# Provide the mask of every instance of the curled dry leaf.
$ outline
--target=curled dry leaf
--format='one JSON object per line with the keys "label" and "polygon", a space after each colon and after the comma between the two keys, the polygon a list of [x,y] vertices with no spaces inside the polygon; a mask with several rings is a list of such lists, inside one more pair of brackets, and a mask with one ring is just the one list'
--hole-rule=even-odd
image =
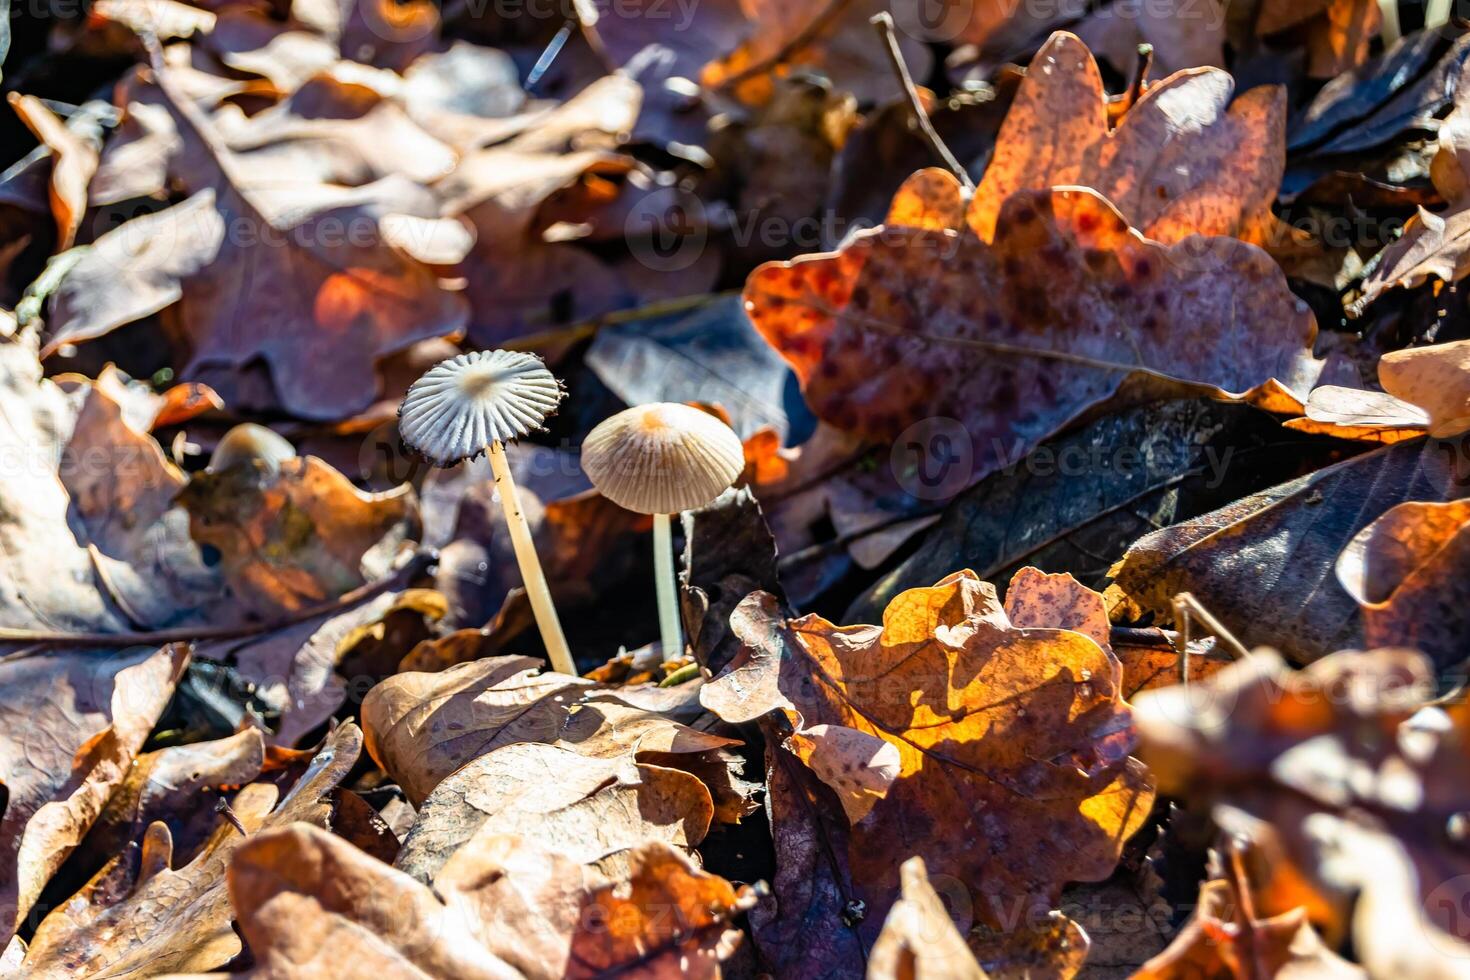
{"label": "curled dry leaf", "polygon": [[1117,395],[1130,376],[1149,375],[1188,389],[1231,398],[1284,387],[1304,399],[1320,367],[1310,354],[1317,327],[1310,312],[1289,291],[1281,271],[1263,251],[1235,239],[1192,237],[1170,247],[1140,236],[1105,198],[1086,188],[1017,191],[1004,202],[990,239],[981,197],[964,207],[957,180],[933,169],[913,175],[896,196],[886,225],[858,235],[839,251],[761,266],[746,281],[745,298],[754,325],[789,360],[816,415],[842,430],[889,442],[918,420],[936,417],[958,419],[972,440],[973,480],[996,468],[1006,447],[1022,453],[1090,408]]}
{"label": "curled dry leaf", "polygon": [[297,611],[335,598],[384,575],[401,547],[417,538],[419,525],[416,497],[408,484],[383,493],[365,493],[327,463],[310,456],[287,459],[272,467],[254,460],[216,472],[197,472],[177,497],[188,512],[194,539],[219,551],[219,567],[238,601],[263,619]]}
{"label": "curled dry leaf", "polygon": [[1417,648],[1442,667],[1456,666],[1468,656],[1464,641],[1470,622],[1461,593],[1470,570],[1470,503],[1464,500],[1443,503],[1411,502],[1394,506],[1354,537],[1338,557],[1336,567],[1337,579],[1361,609],[1364,642],[1372,646]]}
{"label": "curled dry leaf", "polygon": [[976,962],[930,882],[922,858],[912,857],[900,866],[901,898],[892,906],[869,956],[867,980],[900,980],[905,977],[920,980],[984,980],[986,975]]}
{"label": "curled dry leaf", "polygon": [[1443,833],[1448,820],[1468,807],[1464,712],[1419,714],[1434,686],[1428,662],[1410,650],[1342,651],[1294,672],[1272,651],[1261,651],[1197,684],[1148,692],[1135,705],[1141,756],[1157,776],[1161,793],[1211,803],[1221,829],[1249,840],[1260,853],[1249,861],[1259,918],[1271,918],[1304,906],[1333,946],[1348,934],[1360,961],[1375,975],[1393,961],[1414,975],[1440,975],[1466,953],[1466,923],[1442,897],[1470,870],[1464,850]]}
{"label": "curled dry leaf", "polygon": [[977,189],[968,223],[983,240],[993,240],[1005,201],[1015,192],[1078,184],[1095,189],[1147,238],[1174,245],[1192,235],[1226,235],[1265,243],[1275,221],[1270,214],[1285,168],[1285,92],[1277,85],[1253,88],[1231,102],[1235,84],[1229,73],[1209,67],[1180,71],[1152,85],[1126,113],[1115,129],[1109,129],[1107,97],[1096,62],[1081,39],[1058,31],[1035,56],[997,138],[994,154]]}
{"label": "curled dry leaf", "polygon": [[1313,78],[1331,78],[1361,64],[1367,59],[1372,41],[1382,27],[1382,14],[1377,0],[1268,0],[1256,11],[1255,32],[1262,37],[1299,27],[1306,31],[1307,64],[1308,72]]}
{"label": "curled dry leaf", "polygon": [[0,706],[0,772],[7,802],[0,824],[0,845],[8,856],[0,866],[0,905],[10,912],[0,923],[0,937],[7,943],[34,906],[48,880],[84,838],[106,806],[111,795],[125,782],[138,751],[169,701],[189,656],[185,647],[175,646],[155,651],[137,648],[112,652],[90,649],[55,652],[0,664],[0,684],[8,694]]}
{"label": "curled dry leaf", "polygon": [[98,166],[99,156],[97,147],[70,129],[37,97],[11,92],[9,97],[11,105],[37,139],[50,149],[53,158],[49,190],[50,202],[57,229],[56,252],[72,247],[86,211],[88,185]]}
{"label": "curled dry leaf", "polygon": [[1458,449],[1448,442],[1413,440],[1393,444],[1242,499],[1211,513],[1152,532],[1134,543],[1112,569],[1113,583],[1105,594],[1114,620],[1135,621],[1150,613],[1167,620],[1172,616],[1172,598],[1180,592],[1193,592],[1246,646],[1269,645],[1302,662],[1363,643],[1363,623],[1357,601],[1333,580],[1339,554],[1365,526],[1403,501],[1449,501],[1465,496],[1466,484]]}
{"label": "curled dry leaf", "polygon": [[504,833],[533,837],[544,847],[567,855],[580,864],[595,864],[605,871],[625,867],[629,852],[645,841],[659,841],[690,851],[704,839],[715,812],[709,789],[695,776],[681,770],[634,763],[632,753],[610,758],[589,757],[555,745],[530,742],[508,745],[475,758],[438,784],[419,808],[418,818],[403,843],[395,866],[427,883],[456,851],[478,833]]}
{"label": "curled dry leaf", "polygon": [[1248,917],[1241,897],[1229,880],[1217,879],[1202,883],[1194,913],[1165,951],[1145,963],[1131,980],[1244,980],[1256,977],[1311,977],[1320,980],[1365,980],[1367,973],[1348,963],[1327,948],[1308,920],[1305,909],[1299,908],[1263,920]]}
{"label": "curled dry leaf", "polygon": [[[133,891],[110,906],[90,905],[75,917],[62,905],[40,924],[25,958],[26,975],[69,978],[154,976],[172,972],[205,971],[221,967],[242,950],[233,926],[225,875],[233,853],[246,841],[231,823],[221,820],[215,832],[193,860],[179,869],[171,869],[172,841],[166,824],[153,823],[144,839],[141,871]],[[276,805],[277,790],[270,783],[251,783],[232,800],[235,815],[250,833],[303,823],[325,825],[333,809],[326,797],[355,765],[362,746],[362,732],[349,722],[334,730],[290,792]]]}
{"label": "curled dry leaf", "polygon": [[[802,738],[787,743],[837,793],[849,815],[867,810],[852,826],[847,856],[856,896],[867,903],[871,933],[897,891],[893,853],[918,854],[933,871],[956,878],[976,891],[975,915],[984,921],[998,918],[1006,901],[1041,901],[1052,907],[1065,881],[1103,879],[1113,871],[1123,842],[1145,821],[1153,799],[1151,779],[1128,755],[1132,739],[1127,708],[1118,696],[1119,664],[1112,654],[1086,635],[1069,629],[1017,627],[1009,621],[992,588],[967,571],[950,576],[932,588],[905,591],[888,606],[883,626],[838,627],[814,615],[786,620],[773,596],[755,592],[736,608],[730,623],[745,649],[701,694],[702,703],[733,724],[781,711]],[[872,770],[886,766],[896,752],[898,765],[881,796],[872,789]]]}
{"label": "curled dry leaf", "polygon": [[1452,438],[1470,429],[1470,340],[1388,352],[1380,359],[1378,367],[1379,380],[1388,394],[1417,407],[1427,414],[1429,434],[1438,438]]}
{"label": "curled dry leaf", "polygon": [[366,409],[377,397],[376,362],[421,340],[462,333],[467,317],[464,300],[443,288],[433,270],[384,242],[378,225],[387,214],[439,217],[431,194],[399,174],[356,188],[288,181],[278,185],[251,181],[246,163],[228,149],[215,127],[164,69],[157,76],[185,144],[199,146],[200,188],[185,202],[126,224],[102,236],[65,278],[53,301],[49,349],[90,339],[178,304],[179,326],[189,339],[190,356],[181,373],[192,380],[204,375],[235,405],[225,383],[237,384],[241,367],[257,360],[265,362],[279,407],[304,418],[335,419]]}
{"label": "curled dry leaf", "polygon": [[541,661],[525,656],[504,656],[463,664],[435,673],[400,673],[375,686],[363,701],[362,714],[369,754],[399,783],[415,806],[423,802],[440,782],[473,759],[512,743],[545,743],[591,758],[612,759],[628,754],[656,756],[660,765],[695,768],[708,764],[707,753],[720,753],[739,742],[674,723],[661,715],[618,700],[618,692],[582,679],[552,672],[538,673]]}
{"label": "curled dry leaf", "polygon": [[632,854],[628,875],[613,879],[540,846],[534,838],[483,833],[461,848],[437,874],[432,889],[323,831],[300,825],[258,835],[240,849],[230,870],[230,887],[242,930],[257,960],[252,979],[360,977],[365,964],[388,975],[464,980],[470,978],[550,980],[627,974],[655,978],[717,978],[720,962],[740,940],[732,921],[754,901],[752,892],[697,869],[689,860],[663,844],[648,843]]}

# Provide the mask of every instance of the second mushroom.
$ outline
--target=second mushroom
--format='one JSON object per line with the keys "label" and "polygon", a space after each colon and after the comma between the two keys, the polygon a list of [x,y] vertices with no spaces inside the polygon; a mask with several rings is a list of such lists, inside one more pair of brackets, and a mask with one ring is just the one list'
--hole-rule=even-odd
{"label": "second mushroom", "polygon": [[652,515],[656,589],[663,658],[668,661],[684,654],[675,580],[670,515],[709,504],[730,486],[744,468],[743,448],[739,438],[726,424],[705,411],[684,404],[656,403],[629,408],[603,421],[590,432],[583,443],[582,466],[596,488],[607,498],[630,511]]}

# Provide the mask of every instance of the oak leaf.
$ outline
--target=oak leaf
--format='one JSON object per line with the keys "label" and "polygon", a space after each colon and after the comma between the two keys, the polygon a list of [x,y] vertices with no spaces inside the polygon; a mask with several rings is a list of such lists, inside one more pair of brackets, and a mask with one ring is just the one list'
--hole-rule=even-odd
{"label": "oak leaf", "polygon": [[440,782],[475,758],[512,743],[544,743],[593,758],[615,758],[629,753],[656,755],[661,765],[697,765],[704,754],[724,751],[738,742],[672,722],[663,716],[619,701],[617,689],[605,690],[591,681],[552,672],[538,673],[539,661],[525,656],[503,656],[455,666],[438,673],[401,673],[378,684],[364,699],[361,711],[370,755],[401,785],[415,806],[424,801]]}
{"label": "oak leaf", "polygon": [[[131,893],[110,905],[89,905],[74,918],[66,905],[52,912],[38,928],[24,961],[28,975],[85,978],[103,974],[114,977],[140,977],[172,972],[202,971],[219,968],[240,952],[241,944],[234,931],[225,875],[232,855],[248,839],[222,818],[214,834],[191,862],[177,869],[171,869],[172,840],[166,824],[153,823],[144,838],[141,861],[143,868]],[[355,765],[363,742],[360,729],[349,723],[340,726],[330,735],[306,771],[278,804],[276,786],[265,782],[249,784],[234,797],[232,809],[250,833],[304,822],[324,826],[334,809],[327,796]]]}
{"label": "oak leaf", "polygon": [[[816,616],[784,619],[773,596],[755,592],[737,607],[730,625],[745,646],[741,653],[700,695],[704,704],[732,724],[778,712],[790,720],[794,736],[787,745],[835,791],[849,815],[852,839],[846,856],[856,893],[872,914],[886,911],[898,885],[893,852],[921,856],[932,871],[959,878],[977,893],[976,917],[995,918],[1005,900],[1034,900],[1053,903],[1066,881],[1099,879],[1111,874],[1124,840],[1143,824],[1153,798],[1151,779],[1127,754],[1131,743],[1127,709],[1118,696],[1119,666],[1112,654],[1086,635],[1066,629],[1018,627],[1010,623],[992,588],[963,571],[930,588],[906,591],[889,604],[883,626],[836,626]],[[881,794],[872,772],[898,756]]]}
{"label": "oak leaf", "polygon": [[1006,200],[989,240],[981,197],[965,209],[955,178],[932,169],[913,175],[896,196],[886,225],[855,237],[839,251],[761,266],[747,280],[744,296],[755,327],[789,360],[815,413],[834,426],[873,440],[892,441],[921,418],[957,419],[970,436],[972,481],[999,466],[1004,449],[1027,450],[1088,409],[1117,395],[1131,376],[1147,375],[1224,398],[1288,389],[1303,399],[1320,367],[1309,352],[1317,330],[1310,312],[1288,290],[1280,270],[1264,252],[1236,239],[1192,237],[1170,247],[1142,237],[1101,195],[1083,188],[1016,192]]}
{"label": "oak leaf", "polygon": [[628,875],[613,879],[538,845],[534,837],[481,834],[456,852],[435,877],[432,889],[323,831],[298,825],[259,835],[240,848],[230,870],[230,887],[241,929],[257,959],[253,980],[296,976],[322,980],[360,976],[365,962],[385,975],[442,978],[529,978],[533,980],[619,975],[659,978],[719,976],[719,963],[740,940],[732,921],[754,900],[751,891],[704,872],[669,847],[651,842],[633,854]]}
{"label": "oak leaf", "polygon": [[951,978],[955,980],[984,980],[986,975],[976,962],[930,882],[922,859],[914,856],[900,866],[901,897],[891,908],[870,954],[867,972],[868,980],[899,980],[903,978]]}

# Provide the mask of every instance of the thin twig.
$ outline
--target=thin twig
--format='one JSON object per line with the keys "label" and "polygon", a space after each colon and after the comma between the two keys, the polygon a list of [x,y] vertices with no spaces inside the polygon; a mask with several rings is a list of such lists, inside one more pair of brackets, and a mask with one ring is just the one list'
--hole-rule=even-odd
{"label": "thin twig", "polygon": [[46,647],[64,646],[73,647],[83,646],[115,648],[141,645],[162,646],[170,643],[239,638],[273,632],[318,617],[344,611],[410,577],[430,558],[429,553],[421,552],[399,569],[378,580],[359,587],[331,601],[305,608],[279,620],[257,624],[229,626],[186,626],[159,630],[127,632],[81,632],[77,633],[19,628],[0,628],[0,642],[32,643],[37,645],[0,657],[0,664],[31,655]]}
{"label": "thin twig", "polygon": [[224,797],[219,797],[216,802],[215,811],[220,814],[243,836],[248,836],[248,830]]}
{"label": "thin twig", "polygon": [[915,124],[933,152],[957,178],[968,192],[973,192],[975,185],[964,168],[939,136],[923,105],[900,49],[891,15],[885,10],[871,17],[870,22],[874,26],[883,42],[892,67],[908,99]]}
{"label": "thin twig", "polygon": [[1188,592],[1182,592],[1175,596],[1173,602],[1176,619],[1187,642],[1188,628],[1185,624],[1192,619],[1197,619],[1220,641],[1228,648],[1237,659],[1246,659],[1252,657],[1252,652],[1231,633],[1198,599]]}
{"label": "thin twig", "polygon": [[1153,63],[1153,45],[1146,43],[1140,43],[1137,47],[1137,59],[1134,67],[1135,71],[1127,90],[1127,106],[1130,108],[1138,102],[1144,92]]}
{"label": "thin twig", "polygon": [[851,0],[829,0],[828,4],[798,33],[771,55],[755,62],[721,81],[716,88],[721,91],[730,91],[746,81],[770,72],[789,60],[798,52],[816,41],[832,20],[848,6]]}

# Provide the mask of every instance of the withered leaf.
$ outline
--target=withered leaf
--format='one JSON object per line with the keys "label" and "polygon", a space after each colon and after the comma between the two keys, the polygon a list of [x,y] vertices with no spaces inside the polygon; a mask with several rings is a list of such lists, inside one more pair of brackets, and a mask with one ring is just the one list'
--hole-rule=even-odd
{"label": "withered leaf", "polygon": [[[171,972],[206,971],[222,966],[240,951],[240,942],[231,925],[232,916],[224,878],[232,855],[247,839],[222,818],[213,836],[190,863],[175,870],[170,868],[172,843],[166,824],[153,823],[144,842],[143,870],[131,895],[105,908],[90,908],[74,919],[64,905],[41,922],[24,963],[32,975],[85,978],[103,974],[114,977],[139,977]],[[333,810],[326,796],[355,765],[363,742],[360,729],[349,723],[337,727],[291,790],[276,806],[276,788],[268,783],[252,783],[232,800],[235,814],[251,833],[303,822],[324,826]]]}
{"label": "withered leaf", "polygon": [[427,883],[452,854],[478,833],[503,833],[533,837],[545,847],[567,855],[580,864],[594,864],[606,871],[624,866],[630,851],[642,842],[655,840],[690,850],[704,839],[715,811],[709,789],[696,777],[681,770],[634,763],[632,753],[610,758],[588,756],[553,745],[530,742],[508,745],[475,758],[438,784],[419,808],[418,818],[404,841],[395,866]]}
{"label": "withered leaf", "polygon": [[257,359],[265,362],[280,407],[305,418],[334,419],[365,409],[377,398],[376,362],[418,341],[462,332],[467,318],[463,298],[442,288],[433,270],[383,241],[379,223],[390,213],[437,218],[437,208],[429,192],[397,174],[354,189],[307,182],[272,185],[254,182],[205,117],[162,70],[158,80],[192,141],[205,148],[205,186],[183,203],[126,224],[102,236],[66,278],[54,298],[49,349],[93,338],[175,305],[192,348],[181,375],[209,380],[233,403],[226,382],[238,383],[238,368]]}
{"label": "withered leaf", "polygon": [[1302,662],[1363,643],[1362,622],[1356,601],[1334,579],[1338,555],[1365,526],[1396,505],[1407,501],[1446,501],[1465,497],[1467,481],[1458,447],[1453,443],[1421,439],[1396,443],[1245,498],[1206,515],[1153,532],[1133,544],[1111,571],[1115,581],[1106,594],[1114,619],[1125,621],[1150,613],[1166,619],[1172,616],[1172,598],[1181,591],[1193,592],[1246,646],[1271,646]]}
{"label": "withered leaf", "polygon": [[1081,632],[1013,627],[989,586],[963,571],[928,589],[908,590],[886,610],[884,626],[837,627],[814,615],[787,620],[770,594],[753,593],[732,614],[731,627],[746,645],[740,656],[700,694],[704,705],[734,724],[779,711],[789,717],[804,741],[787,745],[831,785],[851,815],[855,775],[897,753],[896,773],[883,795],[864,790],[866,814],[853,823],[847,857],[856,891],[872,914],[885,912],[897,889],[893,852],[920,855],[932,872],[953,876],[976,891],[975,915],[983,919],[999,915],[1002,899],[1030,898],[1053,902],[1066,881],[1100,879],[1111,873],[1123,842],[1147,817],[1153,794],[1150,778],[1129,756],[1128,710],[1118,697],[1119,665],[1111,654]]}
{"label": "withered leaf", "polygon": [[188,511],[194,539],[219,550],[219,566],[239,602],[264,619],[323,603],[386,574],[401,546],[417,538],[419,525],[416,497],[408,484],[382,493],[364,493],[323,460],[308,456],[283,460],[275,468],[254,461],[220,471],[196,473],[177,498]]}
{"label": "withered leaf", "polygon": [[1337,579],[1361,608],[1363,639],[1371,647],[1402,647],[1418,649],[1438,665],[1451,668],[1470,656],[1463,641],[1469,627],[1459,593],[1470,567],[1470,534],[1465,531],[1470,518],[1470,502],[1459,500],[1444,503],[1410,502],[1395,505],[1356,535],[1343,550],[1336,563]]}
{"label": "withered leaf", "polygon": [[1144,373],[1225,398],[1284,387],[1303,399],[1320,367],[1309,352],[1317,329],[1311,313],[1288,291],[1282,273],[1265,253],[1236,239],[1193,237],[1171,247],[1143,238],[1102,196],[1083,188],[1017,192],[1004,203],[992,242],[978,229],[980,198],[965,211],[956,179],[932,169],[912,176],[894,200],[888,225],[858,235],[839,251],[759,267],[745,284],[746,303],[756,327],[792,364],[815,414],[843,430],[889,442],[922,418],[958,419],[971,440],[974,479],[998,467],[1004,450],[1025,451],[1090,407],[1115,396],[1128,378]]}
{"label": "withered leaf", "polygon": [[503,656],[459,665],[437,673],[400,673],[375,686],[363,701],[362,712],[369,753],[404,789],[411,802],[418,806],[444,778],[479,756],[514,743],[546,743],[591,758],[613,759],[629,753],[658,755],[660,765],[698,766],[703,754],[722,750],[739,743],[673,722],[659,714],[619,701],[616,688],[605,691],[591,681],[551,672],[537,673],[542,662],[526,656]]}
{"label": "withered leaf", "polygon": [[867,973],[868,980],[899,980],[903,978],[950,978],[954,980],[983,980],[986,975],[976,962],[930,882],[922,859],[914,856],[900,866],[901,898],[892,906],[870,954]]}
{"label": "withered leaf", "polygon": [[633,853],[628,875],[613,879],[539,846],[533,838],[482,834],[456,852],[436,876],[432,889],[372,858],[338,838],[311,827],[298,825],[256,836],[239,850],[230,872],[230,887],[242,930],[257,958],[254,980],[282,977],[343,978],[360,975],[364,964],[393,976],[550,980],[626,974],[655,978],[719,976],[719,963],[740,940],[732,920],[754,900],[751,892],[701,871],[674,850],[653,842]]}

